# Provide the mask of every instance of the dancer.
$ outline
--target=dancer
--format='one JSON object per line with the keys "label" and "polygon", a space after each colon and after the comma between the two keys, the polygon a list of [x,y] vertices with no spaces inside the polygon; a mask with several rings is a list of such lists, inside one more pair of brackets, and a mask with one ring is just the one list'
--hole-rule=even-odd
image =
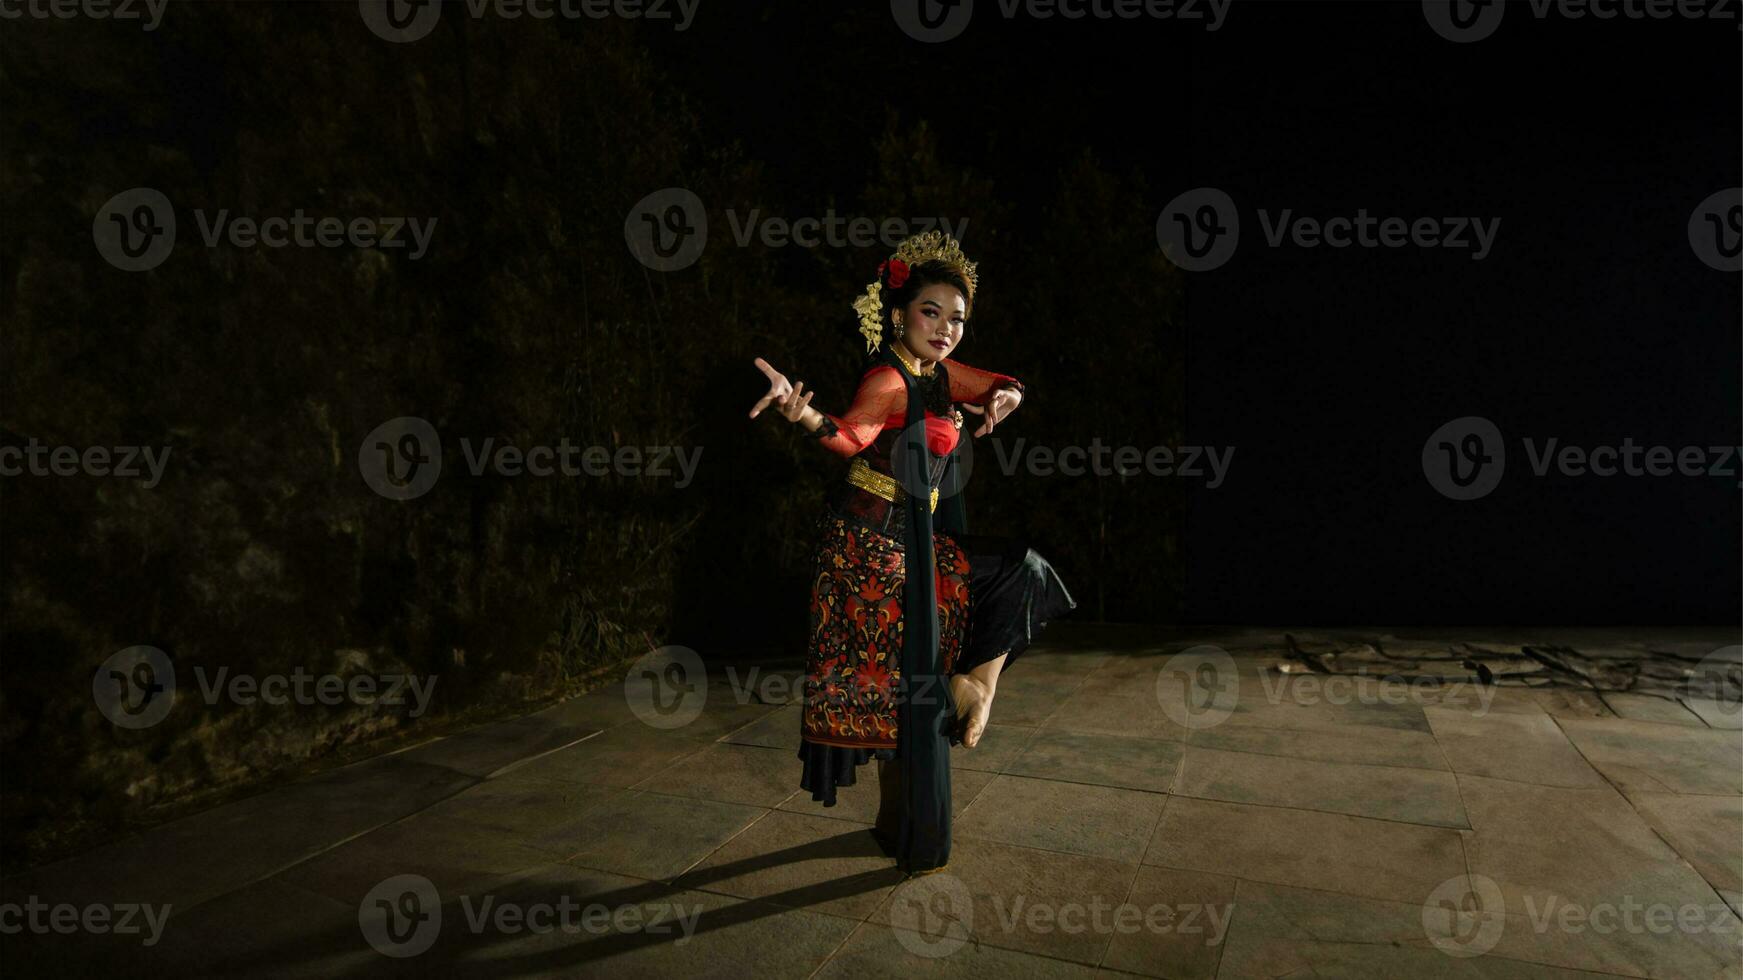
{"label": "dancer", "polygon": [[949,357],[962,343],[977,284],[976,270],[956,241],[936,231],[906,239],[878,269],[877,277],[855,303],[869,361],[849,411],[834,417],[810,406],[812,395],[759,357],[754,361],[771,385],[749,414],[754,418],[770,406],[851,463],[821,519],[814,567],[801,748],[801,785],[827,806],[834,806],[837,786],[854,786],[858,767],[879,758],[880,808],[873,836],[910,876],[943,869],[950,853],[950,743],[973,748],[985,733],[999,678],[1046,623],[1076,606],[1049,563],[1018,541],[968,536],[960,498],[963,408],[981,419],[975,437],[992,433],[1022,402],[1025,387],[1013,377],[972,368]]}

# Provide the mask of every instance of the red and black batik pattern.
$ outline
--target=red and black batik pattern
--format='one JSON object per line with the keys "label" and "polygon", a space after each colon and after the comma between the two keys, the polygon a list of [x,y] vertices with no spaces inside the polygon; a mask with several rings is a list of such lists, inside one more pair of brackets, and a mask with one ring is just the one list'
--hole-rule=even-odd
{"label": "red and black batik pattern", "polygon": [[[904,578],[903,551],[898,539],[833,515],[823,520],[812,589],[809,644],[802,737],[826,745],[871,749],[896,747],[898,730],[894,695],[900,679],[903,638],[901,609]],[[968,624],[970,567],[966,556],[950,536],[937,532],[934,541],[941,674],[947,676],[962,648]]]}

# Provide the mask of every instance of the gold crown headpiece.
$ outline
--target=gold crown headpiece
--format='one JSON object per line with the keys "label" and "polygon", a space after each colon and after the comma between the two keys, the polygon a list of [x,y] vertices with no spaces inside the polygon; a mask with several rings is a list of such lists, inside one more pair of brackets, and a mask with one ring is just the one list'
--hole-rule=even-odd
{"label": "gold crown headpiece", "polygon": [[866,338],[868,353],[876,352],[882,340],[882,283],[887,273],[892,287],[899,288],[905,281],[911,267],[915,264],[931,260],[942,260],[961,269],[971,289],[979,289],[975,263],[968,261],[958,242],[939,231],[935,230],[912,236],[901,242],[889,259],[879,265],[877,276],[853,305],[860,318],[860,333]]}

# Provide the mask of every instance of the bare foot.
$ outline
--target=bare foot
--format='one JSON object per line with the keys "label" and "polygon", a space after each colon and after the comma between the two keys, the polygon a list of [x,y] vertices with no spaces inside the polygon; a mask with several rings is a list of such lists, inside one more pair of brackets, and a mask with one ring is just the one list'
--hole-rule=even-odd
{"label": "bare foot", "polygon": [[980,681],[967,674],[956,674],[951,677],[951,694],[956,703],[956,726],[962,734],[963,746],[974,749],[983,734],[989,719],[993,695]]}

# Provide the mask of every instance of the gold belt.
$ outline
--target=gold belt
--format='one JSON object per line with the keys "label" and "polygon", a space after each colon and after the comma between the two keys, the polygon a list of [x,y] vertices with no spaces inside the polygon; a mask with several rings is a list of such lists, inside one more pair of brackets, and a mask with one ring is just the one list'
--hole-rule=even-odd
{"label": "gold belt", "polygon": [[[849,483],[892,503],[905,499],[907,494],[895,478],[875,470],[862,459],[856,457],[851,465],[846,479]],[[935,512],[938,499],[938,490],[933,488],[930,492],[930,508]]]}

